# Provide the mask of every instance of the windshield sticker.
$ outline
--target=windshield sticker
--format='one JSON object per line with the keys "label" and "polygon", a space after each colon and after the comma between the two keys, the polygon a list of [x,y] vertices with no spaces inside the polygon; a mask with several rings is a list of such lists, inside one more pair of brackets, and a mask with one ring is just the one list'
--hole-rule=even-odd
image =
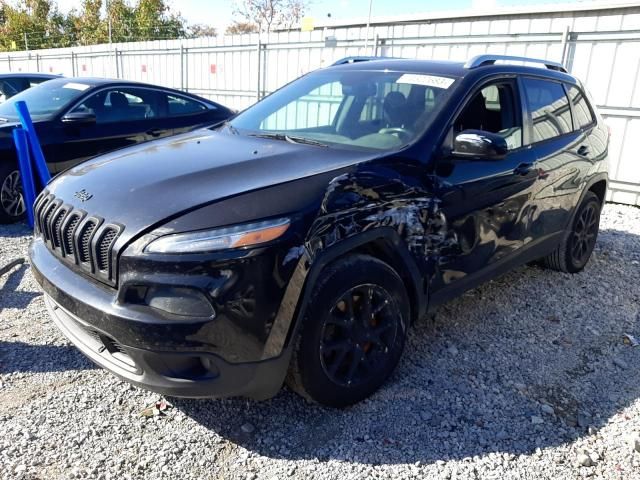
{"label": "windshield sticker", "polygon": [[83,91],[89,88],[89,85],[78,83],[72,82],[70,82],[63,85],[63,88],[73,89],[76,90]]}
{"label": "windshield sticker", "polygon": [[404,74],[397,79],[396,83],[401,83],[421,85],[445,89],[449,88],[455,80],[450,78],[430,75],[418,74]]}

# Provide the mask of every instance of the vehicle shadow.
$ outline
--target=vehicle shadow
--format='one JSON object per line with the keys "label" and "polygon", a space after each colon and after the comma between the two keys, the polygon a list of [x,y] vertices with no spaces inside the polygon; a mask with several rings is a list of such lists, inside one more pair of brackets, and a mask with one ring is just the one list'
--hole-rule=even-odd
{"label": "vehicle shadow", "polygon": [[0,374],[23,372],[38,373],[71,371],[97,368],[73,346],[30,344],[19,341],[6,341],[0,340]]}
{"label": "vehicle shadow", "polygon": [[[420,320],[412,330],[399,368],[385,386],[367,401],[341,411],[312,405],[286,389],[265,403],[236,399],[202,401],[171,399],[176,407],[210,430],[258,454],[272,458],[336,460],[377,465],[457,459],[496,452],[503,454],[530,454],[538,449],[569,442],[601,427],[621,409],[640,398],[640,349],[623,344],[622,335],[627,332],[640,338],[640,268],[627,268],[630,262],[640,260],[640,236],[617,230],[602,230],[593,259],[583,273],[572,275],[549,271],[536,266],[523,267],[471,291],[439,309],[433,322]],[[247,423],[255,428],[240,428]]]}
{"label": "vehicle shadow", "polygon": [[31,302],[35,298],[43,294],[40,292],[19,291],[19,287],[29,266],[23,263],[19,267],[15,267],[3,275],[6,279],[0,279],[0,283],[4,280],[4,284],[0,288],[0,312],[9,307],[21,310],[26,308]]}

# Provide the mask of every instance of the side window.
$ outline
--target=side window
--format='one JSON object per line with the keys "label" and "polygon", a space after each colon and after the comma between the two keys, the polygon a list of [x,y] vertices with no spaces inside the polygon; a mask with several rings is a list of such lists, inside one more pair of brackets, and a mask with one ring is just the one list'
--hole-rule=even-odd
{"label": "side window", "polygon": [[77,106],[73,111],[78,112],[89,111],[96,115],[96,124],[104,124],[129,121],[138,121],[157,117],[158,108],[157,95],[155,91],[137,88],[117,88],[113,89],[100,91],[86,99],[83,103]]}
{"label": "side window", "polygon": [[570,107],[563,87],[560,83],[539,79],[523,78],[526,100],[533,127],[532,138],[532,143],[556,137],[569,132],[573,130]]}
{"label": "side window", "polygon": [[469,129],[486,131],[500,135],[505,139],[510,150],[516,149],[522,146],[522,118],[515,91],[511,83],[496,83],[483,88],[473,96],[454,124],[455,134]]}
{"label": "side window", "polygon": [[587,126],[595,122],[595,119],[583,92],[575,86],[569,86],[569,95],[573,109],[574,129],[576,130]]}
{"label": "side window", "polygon": [[169,94],[167,97],[167,110],[169,116],[176,116],[194,114],[202,112],[207,109],[204,105],[196,101],[191,100],[184,97]]}

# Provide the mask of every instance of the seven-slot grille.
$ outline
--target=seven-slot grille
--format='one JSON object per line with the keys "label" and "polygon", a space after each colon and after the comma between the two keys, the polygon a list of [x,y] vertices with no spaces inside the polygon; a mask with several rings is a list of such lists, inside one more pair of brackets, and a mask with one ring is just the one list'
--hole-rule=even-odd
{"label": "seven-slot grille", "polygon": [[115,287],[116,279],[114,245],[123,228],[120,224],[106,224],[102,218],[89,215],[85,212],[63,203],[45,190],[36,200],[34,214],[36,232],[41,235],[48,249],[64,261],[78,266],[87,273],[101,281]]}

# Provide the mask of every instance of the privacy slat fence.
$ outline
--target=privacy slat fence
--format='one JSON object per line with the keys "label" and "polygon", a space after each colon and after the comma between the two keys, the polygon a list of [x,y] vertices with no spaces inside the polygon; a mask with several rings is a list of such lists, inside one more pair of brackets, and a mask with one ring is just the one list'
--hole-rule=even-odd
{"label": "privacy slat fence", "polygon": [[640,206],[640,159],[637,153],[640,140],[640,3],[631,5],[583,4],[566,9],[555,7],[514,11],[506,9],[487,13],[467,12],[456,17],[444,15],[409,19],[402,22],[376,21],[367,32],[363,25],[323,27],[310,32],[289,31],[260,36],[256,34],[199,39],[142,42],[0,54],[0,71],[34,71],[60,73],[69,76],[96,76],[122,78],[158,84],[185,90],[210,98],[237,109],[242,109],[302,74],[327,65],[342,57],[357,55],[380,55],[406,58],[464,60],[478,54],[489,53],[528,56],[560,61],[585,82],[612,131],[610,156],[612,181],[609,200]]}

